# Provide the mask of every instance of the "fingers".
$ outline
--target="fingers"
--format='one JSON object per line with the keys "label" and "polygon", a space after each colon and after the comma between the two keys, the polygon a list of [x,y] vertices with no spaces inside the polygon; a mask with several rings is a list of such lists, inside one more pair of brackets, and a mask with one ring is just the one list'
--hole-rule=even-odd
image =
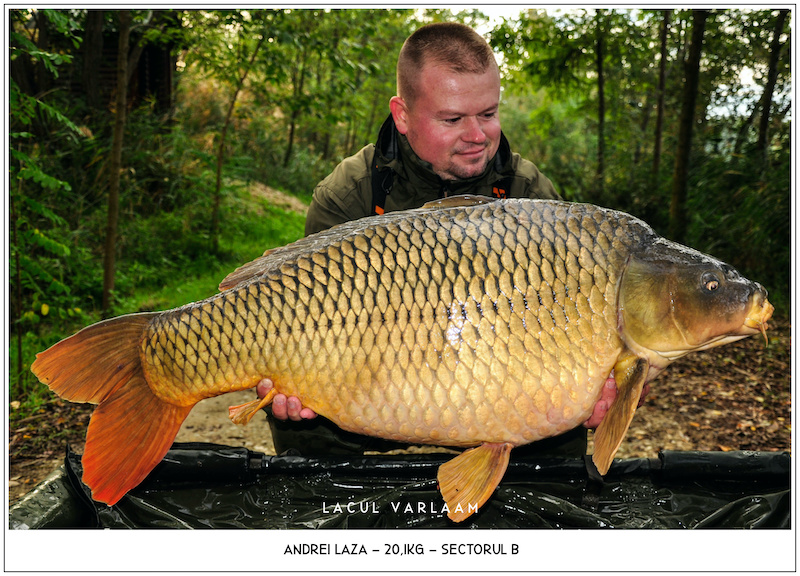
{"label": "fingers", "polygon": [[592,415],[583,424],[584,427],[590,429],[596,429],[602,421],[608,410],[609,406],[607,402],[601,400],[596,403],[593,409]]}
{"label": "fingers", "polygon": [[608,378],[605,383],[601,392],[601,396],[595,405],[591,416],[584,422],[583,426],[590,429],[593,429],[599,426],[617,395],[616,381],[612,378]]}
{"label": "fingers", "polygon": [[[277,419],[297,421],[316,418],[317,414],[312,409],[303,407],[300,399],[295,396],[288,397],[279,393],[275,395],[271,404],[273,416]],[[257,385],[256,390],[258,397],[262,398],[274,387],[274,383],[269,379],[264,378]]]}
{"label": "fingers", "polygon": [[274,386],[273,382],[269,378],[263,379],[257,384],[256,391],[259,398],[263,398]]}
{"label": "fingers", "polygon": [[273,399],[273,401],[271,405],[272,409],[272,413],[275,418],[279,420],[285,420],[289,419],[289,416],[287,404],[287,397],[283,394],[277,394]]}
{"label": "fingers", "polygon": [[[594,407],[592,415],[584,422],[583,426],[590,429],[593,429],[599,426],[617,395],[617,390],[616,383],[613,377],[609,377],[603,387],[600,398]],[[650,391],[650,385],[645,383],[637,407],[641,407],[645,403],[645,399]]]}
{"label": "fingers", "polygon": [[317,413],[313,410],[305,407],[300,410],[299,414],[300,418],[304,420],[313,419],[317,417]]}

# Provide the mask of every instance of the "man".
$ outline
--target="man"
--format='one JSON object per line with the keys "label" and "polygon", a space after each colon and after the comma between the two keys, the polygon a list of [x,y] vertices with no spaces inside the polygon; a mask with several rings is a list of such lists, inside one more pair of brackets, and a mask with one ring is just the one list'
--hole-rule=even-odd
{"label": "man", "polygon": [[[502,134],[499,121],[500,74],[492,51],[484,39],[467,26],[452,23],[424,26],[408,38],[400,52],[397,67],[397,95],[390,100],[391,114],[382,127],[375,145],[369,145],[343,162],[317,186],[308,214],[305,234],[314,233],[340,223],[382,212],[418,207],[426,202],[448,196],[466,193],[500,197],[518,197],[559,198],[551,182],[530,162],[511,152],[508,142]],[[385,198],[375,198],[374,184],[378,184],[378,195],[385,192]]]}
{"label": "man", "polygon": [[[530,162],[513,153],[501,130],[499,117],[500,73],[492,51],[484,39],[469,27],[455,23],[438,23],[422,27],[408,38],[401,49],[397,65],[397,95],[390,99],[390,115],[381,128],[375,145],[369,145],[343,161],[316,187],[306,221],[306,235],[321,231],[341,223],[385,212],[419,207],[427,202],[454,195],[469,194],[498,197],[559,198],[551,182]],[[270,419],[277,453],[293,447],[305,455],[395,447],[393,443],[387,443],[343,432],[327,421],[303,423],[304,431],[299,435],[290,421],[312,420],[316,415],[312,410],[302,407],[299,399],[278,394],[270,407],[276,420]],[[609,379],[591,417],[584,426],[596,428],[617,393],[613,379]],[[572,455],[583,455],[587,446],[585,430],[577,429],[574,433]],[[258,385],[258,393],[262,398],[273,384],[268,379]],[[556,440],[561,452],[566,438]]]}

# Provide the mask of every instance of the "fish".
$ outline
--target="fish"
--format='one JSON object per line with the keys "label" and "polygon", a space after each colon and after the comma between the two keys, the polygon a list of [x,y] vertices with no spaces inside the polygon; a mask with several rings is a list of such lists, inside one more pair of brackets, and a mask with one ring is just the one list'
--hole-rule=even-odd
{"label": "fish", "polygon": [[83,480],[96,500],[113,506],[163,459],[191,408],[206,398],[255,387],[266,376],[275,383],[269,395],[230,409],[230,419],[244,425],[279,393],[292,396],[347,431],[410,443],[447,446],[464,450],[438,468],[437,481],[451,520],[460,523],[485,504],[503,478],[513,448],[563,433],[582,424],[590,415],[608,376],[614,375],[619,393],[595,433],[594,465],[605,476],[630,425],[644,387],[676,358],[766,331],[773,310],[764,288],[715,258],[660,237],[648,224],[626,213],[587,204],[548,200],[453,197],[414,209],[351,221],[269,251],[225,277],[214,296],[167,311],[130,314],[95,323],[38,354],[31,369],[56,395],[70,401],[96,404],[88,426],[83,457]]}

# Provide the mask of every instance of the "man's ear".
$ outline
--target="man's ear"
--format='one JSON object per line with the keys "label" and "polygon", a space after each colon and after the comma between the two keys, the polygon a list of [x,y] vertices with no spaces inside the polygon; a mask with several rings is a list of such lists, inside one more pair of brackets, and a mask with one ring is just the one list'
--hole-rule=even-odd
{"label": "man's ear", "polygon": [[398,96],[395,96],[390,99],[390,110],[399,133],[406,134],[408,130],[408,108],[404,99]]}

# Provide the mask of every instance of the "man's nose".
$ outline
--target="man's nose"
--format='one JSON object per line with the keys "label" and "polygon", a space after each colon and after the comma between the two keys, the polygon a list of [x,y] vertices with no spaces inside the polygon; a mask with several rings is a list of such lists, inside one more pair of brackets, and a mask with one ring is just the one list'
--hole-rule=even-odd
{"label": "man's nose", "polygon": [[485,134],[478,118],[476,117],[466,118],[465,129],[464,133],[462,137],[464,141],[475,143],[483,143],[486,139],[486,134]]}

